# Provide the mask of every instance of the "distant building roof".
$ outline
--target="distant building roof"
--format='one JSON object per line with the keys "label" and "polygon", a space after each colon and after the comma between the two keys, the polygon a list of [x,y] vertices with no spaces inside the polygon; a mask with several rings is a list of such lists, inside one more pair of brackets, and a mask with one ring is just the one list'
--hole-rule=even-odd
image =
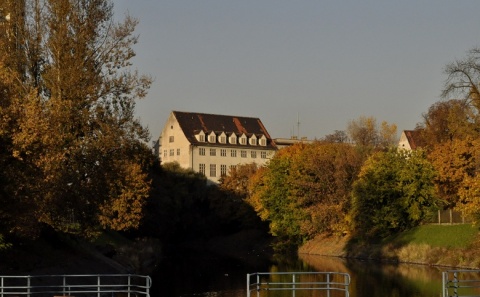
{"label": "distant building roof", "polygon": [[260,137],[263,135],[267,138],[267,148],[277,149],[264,125],[259,118],[239,116],[222,115],[191,112],[172,111],[189,142],[196,145],[198,142],[195,136],[201,131],[202,131],[206,134],[213,132],[217,134],[224,132],[228,135],[235,134],[238,136],[244,134],[249,137],[253,135]]}
{"label": "distant building roof", "polygon": [[424,142],[422,138],[422,130],[404,130],[402,134],[403,134],[401,138],[400,143],[402,144],[402,148],[406,148],[404,142],[407,141],[408,143],[409,149],[414,150],[420,148],[424,146]]}

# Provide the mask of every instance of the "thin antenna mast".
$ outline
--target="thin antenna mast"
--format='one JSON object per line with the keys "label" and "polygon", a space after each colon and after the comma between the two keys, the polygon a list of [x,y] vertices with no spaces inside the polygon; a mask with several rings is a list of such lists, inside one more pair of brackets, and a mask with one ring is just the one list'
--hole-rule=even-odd
{"label": "thin antenna mast", "polygon": [[299,114],[297,111],[297,138],[300,139],[300,125]]}

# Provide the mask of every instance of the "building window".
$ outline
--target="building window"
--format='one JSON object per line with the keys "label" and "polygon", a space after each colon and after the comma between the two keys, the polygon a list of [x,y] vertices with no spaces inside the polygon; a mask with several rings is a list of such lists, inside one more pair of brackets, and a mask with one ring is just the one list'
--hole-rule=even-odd
{"label": "building window", "polygon": [[221,155],[222,157],[226,157],[226,149],[221,149]]}
{"label": "building window", "polygon": [[167,157],[167,150],[164,150],[164,157]]}
{"label": "building window", "polygon": [[250,144],[253,145],[257,145],[257,139],[255,138],[251,138],[250,140]]}
{"label": "building window", "polygon": [[174,136],[169,136],[169,141],[170,143],[174,142]]}
{"label": "building window", "polygon": [[209,142],[211,143],[215,143],[216,141],[216,136],[214,135],[210,135],[209,138]]}
{"label": "building window", "polygon": [[226,143],[226,137],[225,136],[221,136],[220,139],[220,143]]}
{"label": "building window", "polygon": [[255,151],[251,151],[251,158],[256,158],[257,156],[257,152]]}
{"label": "building window", "polygon": [[221,174],[222,178],[224,176],[226,176],[227,170],[227,166],[225,165],[221,165]]}
{"label": "building window", "polygon": [[240,139],[240,144],[242,145],[246,145],[246,139],[247,138],[243,137],[241,138]]}
{"label": "building window", "polygon": [[242,158],[246,158],[247,156],[247,151],[243,150],[241,150],[241,156]]}
{"label": "building window", "polygon": [[210,151],[210,156],[216,156],[216,149],[211,148]]}
{"label": "building window", "polygon": [[181,155],[180,154],[180,149],[177,149],[177,156]]}
{"label": "building window", "polygon": [[199,148],[199,155],[204,156],[205,156],[205,148]]}
{"label": "building window", "polygon": [[261,157],[262,159],[266,159],[267,155],[268,154],[264,151],[261,152]]}
{"label": "building window", "polygon": [[199,141],[201,142],[205,142],[205,135],[201,134],[200,136],[199,134]]}
{"label": "building window", "polygon": [[236,138],[237,137],[230,137],[230,143],[232,144],[236,144],[237,143]]}
{"label": "building window", "polygon": [[170,153],[169,154],[170,156],[174,156],[175,149],[174,151],[174,149],[170,149]]}
{"label": "building window", "polygon": [[231,157],[237,157],[237,150],[233,150],[232,148],[231,153]]}
{"label": "building window", "polygon": [[266,139],[260,139],[260,145],[262,146],[266,146]]}
{"label": "building window", "polygon": [[232,171],[236,169],[236,165],[230,165],[229,167],[230,171]]}
{"label": "building window", "polygon": [[210,164],[210,177],[216,177],[216,164]]}
{"label": "building window", "polygon": [[199,164],[199,172],[204,175],[205,175],[205,164]]}

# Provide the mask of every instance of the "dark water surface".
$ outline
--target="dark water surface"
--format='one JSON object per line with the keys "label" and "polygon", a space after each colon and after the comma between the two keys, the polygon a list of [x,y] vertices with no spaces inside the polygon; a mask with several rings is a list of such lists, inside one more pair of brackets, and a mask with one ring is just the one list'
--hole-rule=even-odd
{"label": "dark water surface", "polygon": [[[246,277],[247,273],[264,272],[306,272],[319,271],[345,272],[351,275],[350,297],[397,297],[401,296],[414,297],[437,297],[442,296],[442,272],[448,268],[408,264],[382,264],[374,262],[348,261],[338,258],[304,255],[299,258],[284,258],[274,263],[253,255],[247,259],[235,259],[213,254],[181,253],[174,256],[166,258],[152,275],[153,285],[152,296],[179,297],[207,296],[224,297],[246,297]],[[312,296],[328,296],[319,291],[306,293],[298,292],[295,297]],[[290,291],[260,296],[278,297],[293,296]],[[331,294],[332,297],[344,295]]]}

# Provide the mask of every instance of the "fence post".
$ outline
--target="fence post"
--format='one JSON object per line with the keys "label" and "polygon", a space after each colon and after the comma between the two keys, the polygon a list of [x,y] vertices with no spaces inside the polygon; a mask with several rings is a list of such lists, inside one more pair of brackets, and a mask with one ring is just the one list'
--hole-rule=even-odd
{"label": "fence post", "polygon": [[130,297],[131,285],[131,276],[129,273],[128,278],[128,294],[127,292],[128,297]]}
{"label": "fence post", "polygon": [[147,289],[146,287],[146,297],[150,297],[149,290],[151,286],[151,279],[148,275],[146,278]]}
{"label": "fence post", "polygon": [[97,297],[100,297],[101,295],[101,279],[100,281],[101,276],[99,275],[97,275]]}
{"label": "fence post", "polygon": [[296,293],[295,281],[297,280],[295,280],[296,276],[294,272],[292,275],[292,297],[295,297]]}
{"label": "fence post", "polygon": [[256,283],[257,289],[257,297],[261,296],[260,295],[260,276],[257,272],[257,285]]}
{"label": "fence post", "polygon": [[248,273],[247,278],[247,288],[248,296],[246,297],[250,297],[251,292],[250,289],[250,276]]}
{"label": "fence post", "polygon": [[458,297],[458,277],[457,272],[454,272],[454,297]]}
{"label": "fence post", "polygon": [[327,297],[330,297],[330,273],[327,273]]}
{"label": "fence post", "polygon": [[27,276],[27,295],[28,297],[32,296],[30,294],[30,288],[31,284],[30,280],[30,276]]}

